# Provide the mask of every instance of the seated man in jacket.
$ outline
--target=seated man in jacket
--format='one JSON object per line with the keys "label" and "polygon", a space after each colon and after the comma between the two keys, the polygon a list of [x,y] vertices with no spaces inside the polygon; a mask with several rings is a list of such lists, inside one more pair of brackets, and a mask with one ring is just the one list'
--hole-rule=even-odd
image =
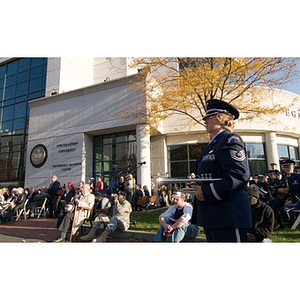
{"label": "seated man in jacket", "polygon": [[[108,235],[113,232],[117,229],[124,231],[128,229],[130,225],[130,216],[132,209],[130,202],[126,200],[126,192],[120,191],[118,195],[114,196],[112,207],[112,216],[100,214],[95,218],[93,226],[89,233],[81,238],[81,240],[86,241],[101,242],[105,242]],[[99,229],[102,223],[106,223],[107,225],[99,238]],[[109,209],[110,202],[108,202],[106,208]]]}
{"label": "seated man in jacket", "polygon": [[271,207],[259,199],[259,192],[258,188],[255,184],[251,184],[248,188],[248,195],[249,195],[252,212],[252,228],[247,231],[248,242],[261,242],[265,239],[271,239],[273,229],[275,220],[273,211]]}
{"label": "seated man in jacket", "polygon": [[155,237],[155,242],[159,242],[166,241],[167,234],[172,234],[172,242],[178,242],[182,241],[186,237],[194,239],[198,234],[199,230],[197,226],[189,223],[190,219],[191,220],[193,209],[192,205],[186,202],[185,201],[185,194],[182,192],[176,192],[172,195],[172,199],[174,204],[163,213],[159,217],[160,227]]}
{"label": "seated man in jacket", "polygon": [[[82,194],[79,199],[74,200],[76,204],[76,209],[70,211],[66,213],[58,228],[61,232],[61,234],[59,238],[53,241],[54,242],[65,242],[66,240],[66,236],[71,224],[73,223],[72,230],[71,235],[72,233],[73,235],[83,222],[87,215],[88,211],[91,211],[93,208],[95,200],[95,196],[94,195],[90,193],[90,185],[86,183],[81,189],[82,190]],[[75,222],[73,222],[74,217],[75,218]]]}
{"label": "seated man in jacket", "polygon": [[12,212],[16,212],[21,209],[24,208],[25,202],[27,198],[23,188],[21,187],[20,187],[16,189],[16,196],[12,204],[11,209]]}
{"label": "seated man in jacket", "polygon": [[139,198],[144,196],[142,189],[141,191],[141,186],[140,184],[136,184],[135,186],[135,190],[132,196],[131,202],[134,210],[137,211],[142,211],[142,208],[139,204],[138,206],[139,201]]}

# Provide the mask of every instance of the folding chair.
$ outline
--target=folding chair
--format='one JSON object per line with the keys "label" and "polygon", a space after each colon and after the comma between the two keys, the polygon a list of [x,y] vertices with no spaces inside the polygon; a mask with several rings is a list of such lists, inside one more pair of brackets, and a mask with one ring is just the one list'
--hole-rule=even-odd
{"label": "folding chair", "polygon": [[298,213],[298,216],[295,221],[291,228],[293,230],[295,230],[299,224],[300,222],[300,210],[293,210],[290,212],[294,213]]}
{"label": "folding chair", "polygon": [[91,229],[93,225],[93,221],[95,217],[96,213],[96,204],[94,204],[93,208],[87,216],[83,221],[83,223],[80,227],[80,235],[83,235],[84,234],[84,230],[86,227],[90,227],[88,228]]}
{"label": "folding chair", "polygon": [[137,203],[137,206],[142,208],[145,207],[146,211],[148,209],[147,206],[149,202],[149,198],[151,197],[147,196],[140,196]]}
{"label": "folding chair", "polygon": [[157,207],[156,206],[157,195],[154,195],[150,196],[150,197],[148,205],[148,209],[152,207],[153,208]]}
{"label": "folding chair", "polygon": [[23,208],[18,209],[16,212],[16,221],[20,220],[19,219],[22,215],[22,214],[24,215],[24,219],[26,219],[26,212],[27,212],[26,208],[28,201],[28,200],[27,198],[24,204]]}
{"label": "folding chair", "polygon": [[44,213],[44,217],[46,217],[46,205],[48,198],[46,197],[41,207],[35,207],[35,211],[34,214],[37,215],[37,218],[41,218],[40,217],[43,211]]}

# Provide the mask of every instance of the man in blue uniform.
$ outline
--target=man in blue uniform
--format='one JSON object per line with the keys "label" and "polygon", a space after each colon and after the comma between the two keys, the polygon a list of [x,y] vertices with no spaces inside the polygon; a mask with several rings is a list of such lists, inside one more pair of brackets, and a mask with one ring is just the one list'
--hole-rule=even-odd
{"label": "man in blue uniform", "polygon": [[300,208],[300,174],[297,174],[293,171],[295,171],[295,161],[288,159],[283,162],[282,166],[285,174],[286,188],[284,188],[278,189],[278,192],[284,195],[286,199],[285,203],[283,207],[283,211],[290,225],[293,223],[293,216],[290,215],[290,211],[295,210],[293,209],[299,210]]}
{"label": "man in blue uniform", "polygon": [[207,109],[206,114],[203,119],[205,123],[207,132],[211,135],[211,141],[197,161],[196,166],[196,173],[200,179],[202,174],[208,174],[204,177],[214,178],[220,178],[220,180],[204,183],[200,186],[194,185],[196,198],[194,210],[193,222],[200,226],[203,226],[208,242],[247,242],[247,229],[251,227],[251,210],[247,190],[247,183],[250,176],[250,172],[243,140],[239,135],[232,133],[234,125],[234,121],[239,117],[239,111],[233,106],[227,102],[215,99],[212,99],[207,102]]}

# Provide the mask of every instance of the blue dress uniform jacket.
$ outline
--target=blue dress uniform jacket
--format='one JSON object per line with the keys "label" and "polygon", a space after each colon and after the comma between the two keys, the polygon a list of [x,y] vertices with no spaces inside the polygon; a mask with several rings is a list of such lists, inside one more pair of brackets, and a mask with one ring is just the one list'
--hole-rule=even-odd
{"label": "blue dress uniform jacket", "polygon": [[246,188],[248,180],[250,176],[250,172],[246,155],[244,142],[240,136],[225,130],[214,137],[197,161],[196,166],[196,174],[201,177],[202,174],[207,174],[213,178],[221,178],[221,180],[207,183],[202,183],[202,190],[205,200],[201,201],[195,200],[196,215],[194,219],[198,225],[206,227],[241,228],[251,228],[251,208],[248,193]]}
{"label": "blue dress uniform jacket", "polygon": [[286,177],[287,184],[289,189],[289,195],[293,203],[300,201],[300,174],[299,174],[294,173]]}

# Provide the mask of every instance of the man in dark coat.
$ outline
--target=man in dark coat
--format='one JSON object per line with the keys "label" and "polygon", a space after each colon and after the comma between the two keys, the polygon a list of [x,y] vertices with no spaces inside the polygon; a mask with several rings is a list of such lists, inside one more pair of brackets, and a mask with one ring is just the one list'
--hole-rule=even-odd
{"label": "man in dark coat", "polygon": [[261,242],[265,239],[271,239],[271,237],[274,226],[275,219],[274,218],[274,213],[271,207],[259,199],[259,192],[258,188],[254,183],[248,187],[248,192],[250,200],[252,212],[252,228],[248,230],[247,235],[249,242]]}
{"label": "man in dark coat", "polygon": [[247,228],[251,228],[251,210],[247,190],[247,183],[250,176],[250,172],[243,140],[239,135],[232,133],[234,125],[234,120],[239,117],[239,112],[235,107],[224,101],[213,99],[207,102],[207,112],[203,119],[205,123],[207,132],[211,135],[211,141],[197,161],[196,166],[196,173],[199,178],[206,178],[221,179],[215,181],[207,182],[203,182],[201,186],[194,185],[196,198],[194,211],[195,213],[192,222],[204,227],[205,234],[208,242],[247,242]]}
{"label": "man in dark coat", "polygon": [[49,217],[52,218],[57,218],[58,216],[58,203],[57,199],[58,197],[57,192],[60,188],[61,190],[61,185],[59,181],[56,179],[58,179],[56,175],[53,175],[51,179],[52,179],[52,183],[49,185],[48,192],[49,213]]}
{"label": "man in dark coat", "polygon": [[132,207],[133,207],[135,211],[142,211],[142,209],[140,205],[138,205],[139,199],[139,198],[144,196],[142,189],[141,191],[141,186],[140,184],[136,184],[135,187],[135,192],[133,194],[131,201]]}

